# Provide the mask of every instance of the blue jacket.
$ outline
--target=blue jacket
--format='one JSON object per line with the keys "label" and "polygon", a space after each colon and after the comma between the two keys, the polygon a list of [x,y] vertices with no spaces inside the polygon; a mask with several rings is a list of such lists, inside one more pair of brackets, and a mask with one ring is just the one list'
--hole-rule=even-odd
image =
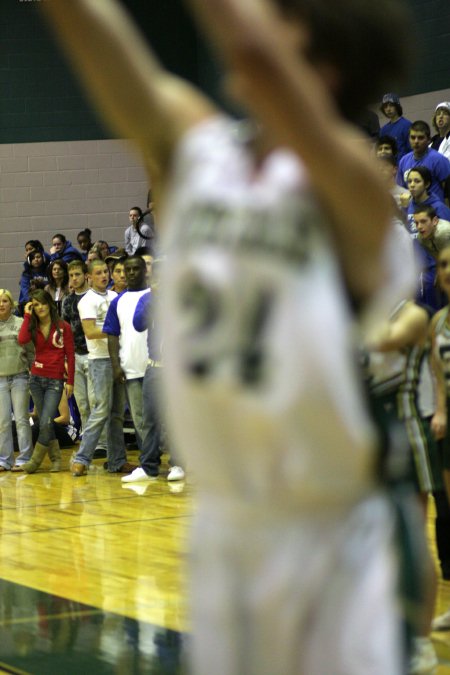
{"label": "blue jacket", "polygon": [[19,284],[19,303],[24,303],[28,301],[29,288],[31,280],[35,278],[42,278],[48,284],[47,268],[50,261],[50,257],[48,253],[44,252],[43,254],[44,258],[44,265],[38,269],[34,268],[26,261],[24,262],[23,269]]}
{"label": "blue jacket", "polygon": [[64,247],[61,251],[51,254],[50,258],[50,262],[53,262],[54,260],[61,259],[68,263],[74,260],[82,260],[82,254],[79,250],[75,248],[69,240],[66,240]]}

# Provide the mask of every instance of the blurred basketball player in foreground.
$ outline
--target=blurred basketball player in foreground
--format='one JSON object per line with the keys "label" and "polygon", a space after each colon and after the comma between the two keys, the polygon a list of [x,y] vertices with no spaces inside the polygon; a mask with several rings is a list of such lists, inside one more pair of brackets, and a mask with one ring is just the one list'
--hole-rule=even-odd
{"label": "blurred basketball player in foreground", "polygon": [[166,412],[173,441],[196,477],[198,503],[192,537],[192,675],[325,675],[395,675],[402,671],[402,649],[394,589],[395,570],[391,554],[391,513],[375,471],[375,443],[352,359],[352,309],[365,305],[385,276],[382,251],[391,216],[390,200],[374,170],[365,147],[343,115],[356,117],[364,106],[389,88],[405,62],[399,36],[406,34],[403,14],[394,0],[311,0],[267,3],[262,0],[205,0],[192,3],[211,31],[235,75],[232,86],[266,127],[253,133],[231,119],[196,89],[164,70],[115,0],[51,0],[41,3],[100,111],[118,134],[135,140],[159,185],[167,262],[162,287]]}

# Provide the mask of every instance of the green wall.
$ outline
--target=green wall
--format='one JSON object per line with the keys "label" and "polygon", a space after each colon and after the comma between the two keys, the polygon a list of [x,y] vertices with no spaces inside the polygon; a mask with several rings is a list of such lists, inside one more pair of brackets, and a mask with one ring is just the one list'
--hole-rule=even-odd
{"label": "green wall", "polygon": [[409,84],[402,95],[409,95],[450,88],[450,0],[407,0],[412,8],[415,19],[415,35],[411,37],[416,57],[414,65],[414,73]]}
{"label": "green wall", "polygon": [[[111,133],[104,129],[82,93],[76,81],[42,19],[38,8],[39,0],[0,0],[0,143],[94,139],[110,137]],[[199,39],[184,9],[182,0],[123,0],[167,67],[181,75],[199,84],[216,98],[220,96],[218,67],[212,62],[204,45]],[[408,0],[416,16],[416,36],[411,36],[418,57],[413,77],[403,91],[399,92],[402,96],[450,87],[450,0]]]}
{"label": "green wall", "polygon": [[[41,16],[38,6],[39,0],[0,0],[0,143],[98,139],[111,137],[111,132],[105,129],[91,108]],[[197,38],[180,0],[124,0],[166,66],[181,75],[195,81],[197,70]]]}

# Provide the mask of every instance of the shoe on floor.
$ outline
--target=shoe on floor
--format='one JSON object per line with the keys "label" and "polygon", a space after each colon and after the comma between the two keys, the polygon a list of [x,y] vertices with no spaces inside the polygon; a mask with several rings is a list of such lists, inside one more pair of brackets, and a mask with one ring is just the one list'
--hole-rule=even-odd
{"label": "shoe on floor", "polygon": [[441,631],[450,630],[450,609],[448,611],[440,615],[433,620],[431,625],[432,631]]}
{"label": "shoe on floor", "polygon": [[428,637],[418,637],[413,639],[413,651],[409,666],[408,675],[431,675],[435,672],[438,662],[434,647],[431,641]]}
{"label": "shoe on floor", "polygon": [[73,476],[77,477],[81,477],[82,476],[87,475],[87,471],[88,469],[86,465],[82,463],[77,462],[73,462],[71,466],[71,471]]}
{"label": "shoe on floor", "polygon": [[93,459],[103,459],[107,457],[107,450],[104,448],[99,447],[97,448],[96,448],[93,455]]}
{"label": "shoe on floor", "polygon": [[125,462],[120,468],[116,470],[111,472],[111,473],[122,474],[129,474],[133,472],[136,468],[140,468],[135,464],[129,463],[130,462]]}
{"label": "shoe on floor", "polygon": [[158,476],[152,476],[147,474],[141,467],[137,467],[128,475],[122,477],[121,481],[124,483],[140,482],[153,481],[158,479]]}
{"label": "shoe on floor", "polygon": [[24,470],[21,465],[14,465],[11,470],[13,472],[24,472]]}
{"label": "shoe on floor", "polygon": [[168,475],[167,478],[168,481],[176,481],[183,480],[185,477],[185,473],[181,466],[173,466],[170,470]]}

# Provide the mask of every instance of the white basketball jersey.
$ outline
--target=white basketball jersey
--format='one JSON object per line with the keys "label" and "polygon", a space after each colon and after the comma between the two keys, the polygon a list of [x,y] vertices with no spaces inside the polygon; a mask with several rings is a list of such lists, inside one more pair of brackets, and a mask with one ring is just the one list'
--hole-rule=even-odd
{"label": "white basketball jersey", "polygon": [[303,167],[294,153],[284,150],[272,152],[259,167],[245,145],[237,139],[234,122],[220,116],[192,129],[182,141],[175,163],[173,183],[167,197],[164,216],[166,264],[162,285],[162,325],[164,333],[165,391],[170,437],[197,479],[199,490],[212,501],[235,493],[241,506],[264,507],[261,517],[267,518],[267,499],[275,512],[298,506],[315,508],[348,503],[359,497],[372,482],[373,451],[372,434],[354,364],[351,319],[324,216],[314,198]]}

